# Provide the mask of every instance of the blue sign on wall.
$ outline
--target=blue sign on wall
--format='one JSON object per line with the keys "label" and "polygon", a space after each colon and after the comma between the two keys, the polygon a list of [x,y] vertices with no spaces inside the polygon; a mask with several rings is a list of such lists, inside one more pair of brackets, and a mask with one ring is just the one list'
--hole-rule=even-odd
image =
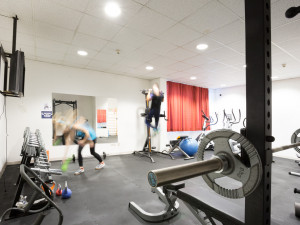
{"label": "blue sign on wall", "polygon": [[52,111],[41,111],[41,118],[44,119],[51,119],[52,117]]}

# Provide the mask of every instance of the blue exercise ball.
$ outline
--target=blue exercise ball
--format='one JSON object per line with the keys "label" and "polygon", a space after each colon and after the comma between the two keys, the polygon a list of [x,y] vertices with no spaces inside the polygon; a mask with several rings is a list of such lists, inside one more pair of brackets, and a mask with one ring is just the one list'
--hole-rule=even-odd
{"label": "blue exercise ball", "polygon": [[187,138],[182,141],[181,142],[179,146],[184,152],[190,156],[194,156],[196,153],[198,149],[198,143],[195,139]]}

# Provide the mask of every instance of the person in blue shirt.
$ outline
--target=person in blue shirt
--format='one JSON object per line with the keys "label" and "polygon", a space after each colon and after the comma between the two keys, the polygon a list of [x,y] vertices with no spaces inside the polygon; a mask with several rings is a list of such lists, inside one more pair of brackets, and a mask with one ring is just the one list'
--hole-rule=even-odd
{"label": "person in blue shirt", "polygon": [[102,169],[105,165],[101,157],[98,153],[95,152],[95,147],[96,141],[97,139],[95,130],[93,129],[85,118],[81,117],[76,121],[72,127],[72,131],[73,129],[75,133],[75,136],[80,140],[76,141],[79,146],[78,151],[78,158],[79,166],[80,168],[73,174],[78,175],[84,173],[83,160],[82,154],[81,153],[84,146],[88,144],[90,147],[90,152],[99,162],[99,164],[94,169],[98,170]]}

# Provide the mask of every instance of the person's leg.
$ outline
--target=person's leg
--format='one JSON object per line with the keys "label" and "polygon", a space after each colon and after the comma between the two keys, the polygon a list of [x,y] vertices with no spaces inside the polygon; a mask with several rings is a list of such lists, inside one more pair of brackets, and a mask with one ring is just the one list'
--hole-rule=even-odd
{"label": "person's leg", "polygon": [[146,125],[149,127],[153,128],[155,127],[151,124],[152,120],[152,116],[153,117],[155,112],[154,111],[152,108],[146,118]]}
{"label": "person's leg", "polygon": [[80,168],[73,174],[77,175],[81,175],[79,174],[84,173],[83,162],[83,158],[81,153],[83,148],[83,147],[79,145],[78,150],[78,158],[79,166]]}
{"label": "person's leg", "polygon": [[83,147],[79,145],[78,150],[78,157],[79,167],[83,167],[83,158],[81,153],[83,149]]}
{"label": "person's leg", "polygon": [[95,148],[96,140],[97,139],[93,140],[93,146],[90,146],[90,151],[91,155],[93,155],[99,162],[100,163],[103,161],[101,157],[98,153],[95,152]]}
{"label": "person's leg", "polygon": [[153,128],[157,129],[158,127],[160,115],[160,111],[158,110],[156,110],[154,115],[155,121],[155,127]]}

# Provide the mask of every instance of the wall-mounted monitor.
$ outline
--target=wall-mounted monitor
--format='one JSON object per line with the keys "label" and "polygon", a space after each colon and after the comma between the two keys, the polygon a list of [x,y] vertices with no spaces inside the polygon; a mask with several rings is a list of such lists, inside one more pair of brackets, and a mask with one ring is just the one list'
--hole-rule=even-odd
{"label": "wall-mounted monitor", "polygon": [[5,55],[5,52],[3,47],[1,44],[0,51],[0,72],[1,70],[0,75],[0,92],[4,92],[6,88],[7,77],[8,71],[8,61]]}
{"label": "wall-mounted monitor", "polygon": [[8,89],[7,91],[11,94],[15,96],[21,97],[24,96],[24,92],[25,74],[25,61],[24,52],[20,51],[15,51],[11,56],[10,65],[10,69],[9,78],[8,83],[9,81]]}

